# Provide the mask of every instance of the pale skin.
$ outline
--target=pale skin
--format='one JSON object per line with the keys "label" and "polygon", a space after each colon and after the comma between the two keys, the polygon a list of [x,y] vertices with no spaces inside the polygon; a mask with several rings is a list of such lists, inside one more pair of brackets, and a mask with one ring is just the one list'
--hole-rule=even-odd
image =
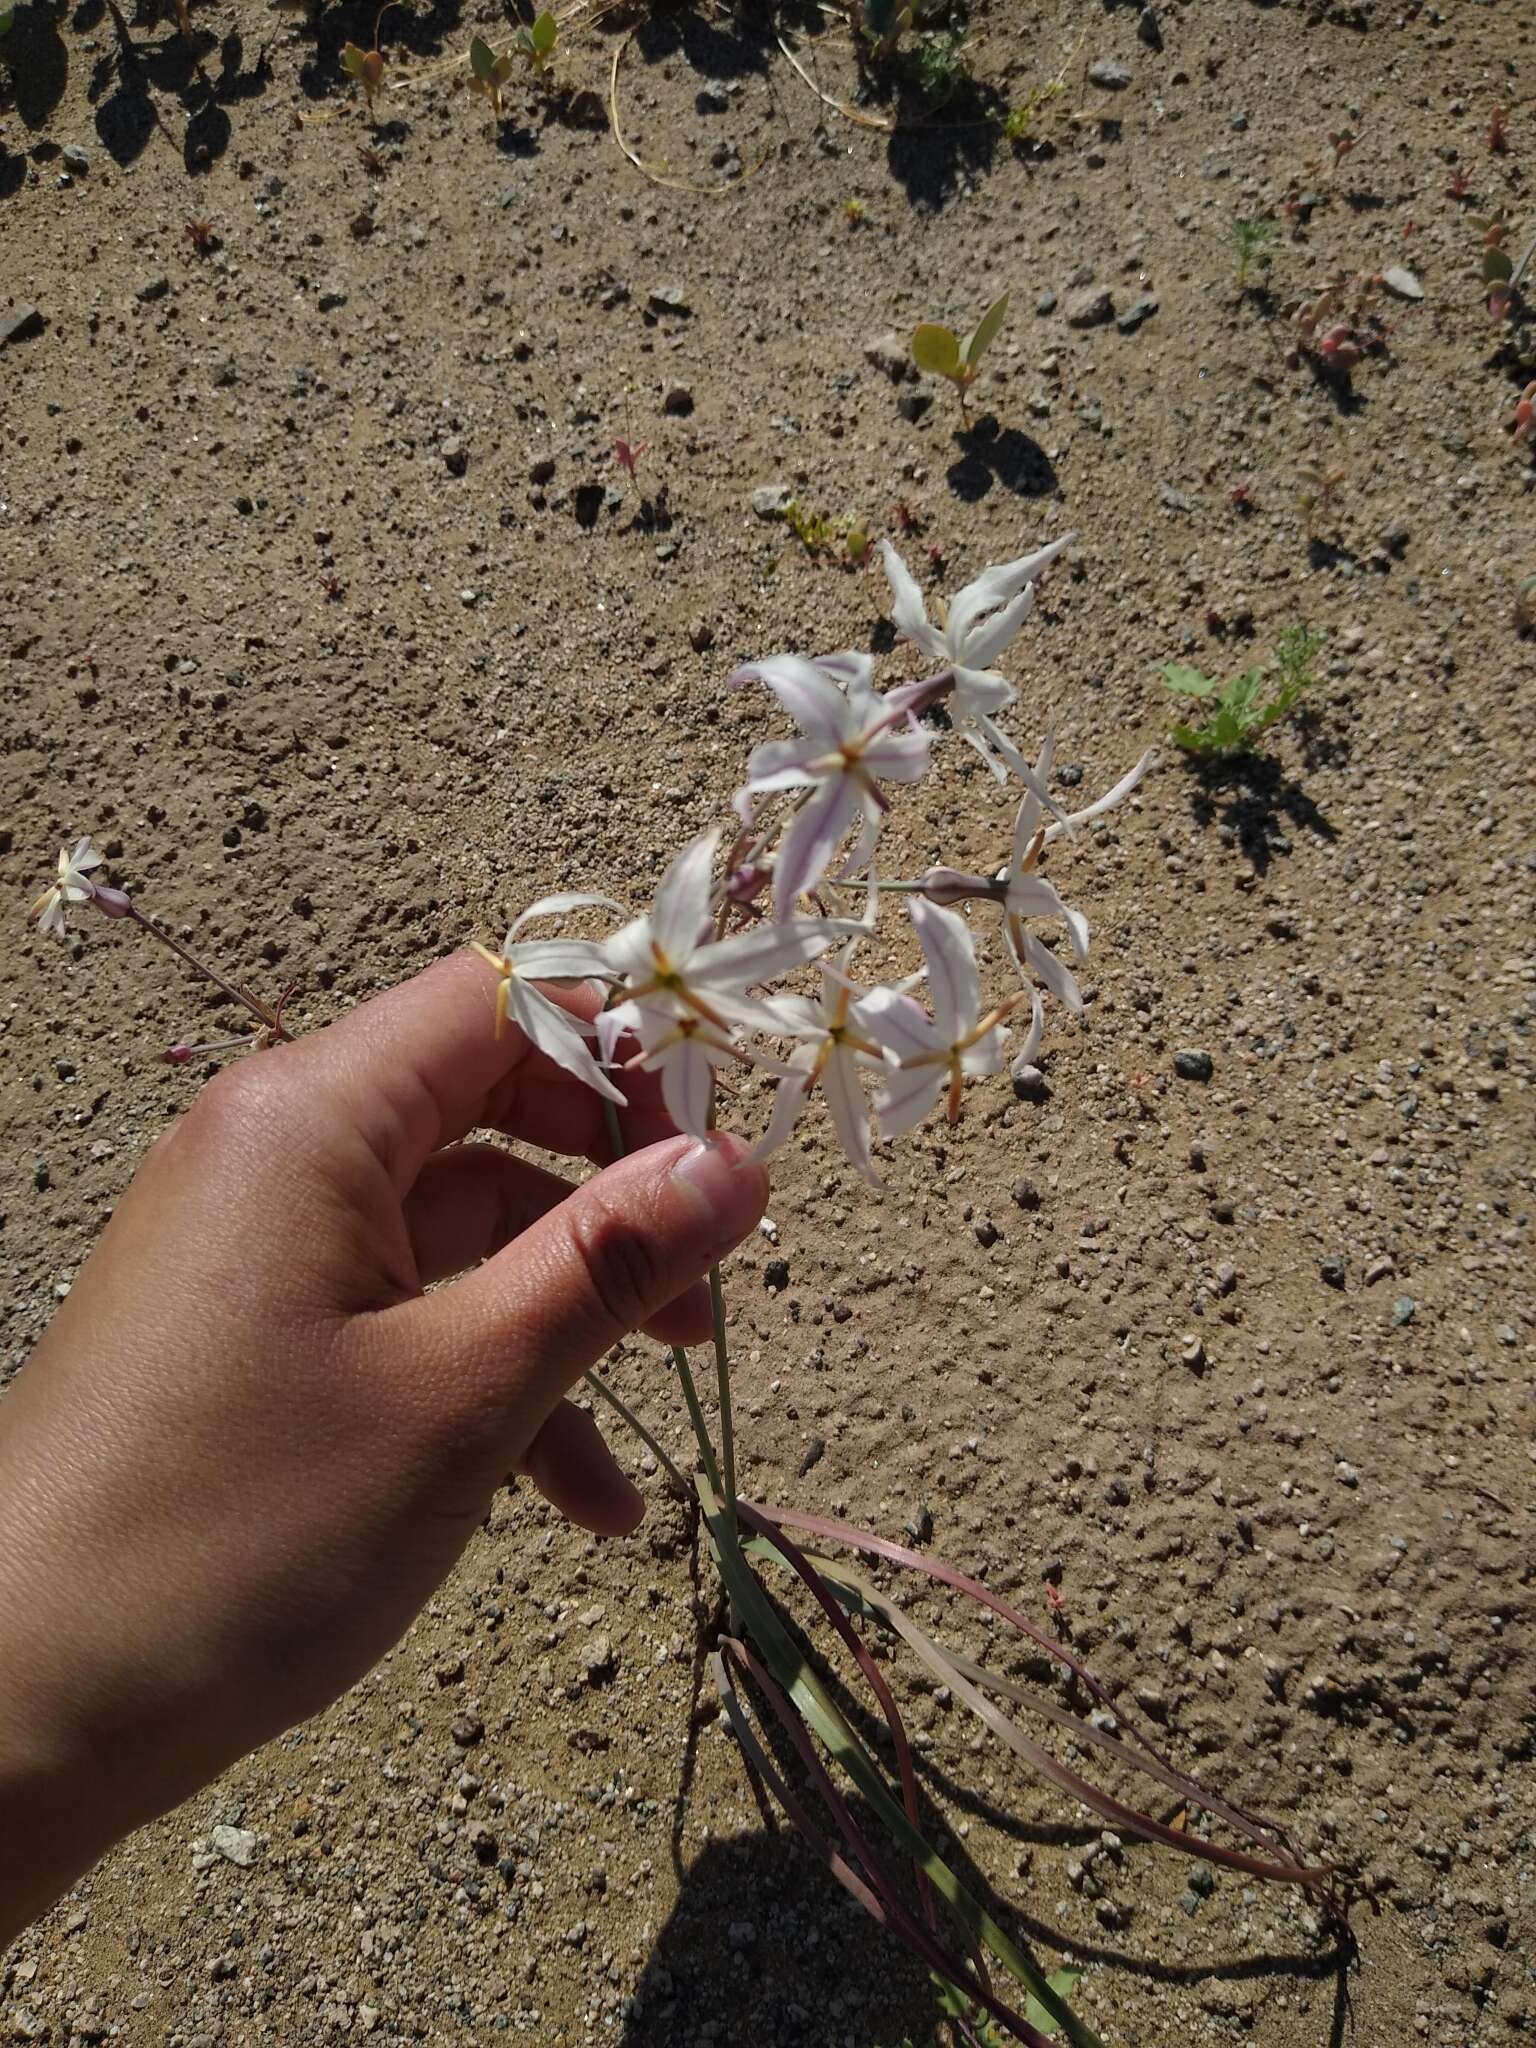
{"label": "pale skin", "polygon": [[[625,1157],[613,1163],[599,1099],[513,1033],[494,1035],[495,976],[468,954],[454,956],[309,1038],[243,1059],[210,1084],[150,1152],[37,1350],[0,1404],[0,1926],[0,1949],[124,1834],[173,1807],[249,1750],[325,1707],[393,1645],[452,1566],[510,1473],[525,1475],[568,1518],[604,1536],[631,1531],[644,1508],[587,1414],[563,1398],[618,1340],[639,1328],[666,1342],[702,1342],[711,1328],[704,1273],[753,1229],[767,1200],[767,1178],[732,1138],[701,1146],[674,1133],[650,1077],[626,1075]],[[578,1187],[504,1148],[465,1140],[483,1128],[602,1166]],[[597,997],[580,991],[560,999],[590,1015]]]}

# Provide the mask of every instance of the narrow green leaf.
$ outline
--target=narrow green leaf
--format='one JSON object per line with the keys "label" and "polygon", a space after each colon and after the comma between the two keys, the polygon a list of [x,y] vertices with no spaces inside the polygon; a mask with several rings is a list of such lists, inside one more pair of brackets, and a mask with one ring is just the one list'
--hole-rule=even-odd
{"label": "narrow green leaf", "polygon": [[556,20],[547,9],[537,17],[532,28],[532,46],[539,55],[544,56],[553,50],[556,44],[558,32]]}
{"label": "narrow green leaf", "polygon": [[1009,295],[1005,293],[988,309],[967,340],[964,351],[966,364],[974,369],[996,337],[1006,319],[1009,303]]}
{"label": "narrow green leaf", "polygon": [[1484,252],[1482,260],[1482,276],[1485,281],[1491,283],[1509,282],[1513,274],[1513,266],[1510,256],[1501,248],[1490,248]]}
{"label": "narrow green leaf", "polygon": [[960,343],[952,330],[940,324],[924,322],[915,327],[911,342],[911,356],[918,369],[926,373],[952,378],[960,367]]}
{"label": "narrow green leaf", "polygon": [[473,77],[480,85],[490,85],[496,76],[496,57],[491,47],[480,35],[474,35],[469,48],[469,62]]}
{"label": "narrow green leaf", "polygon": [[696,1482],[719,1566],[731,1598],[765,1664],[788,1693],[832,1757],[851,1778],[900,1850],[919,1864],[970,1940],[980,1940],[1025,1989],[1055,2017],[1076,2048],[1103,2048],[1097,2037],[1051,1989],[1046,1979],[966,1889],[909,1818],[808,1662],[793,1642],[747,1562],[709,1481],[700,1475]]}

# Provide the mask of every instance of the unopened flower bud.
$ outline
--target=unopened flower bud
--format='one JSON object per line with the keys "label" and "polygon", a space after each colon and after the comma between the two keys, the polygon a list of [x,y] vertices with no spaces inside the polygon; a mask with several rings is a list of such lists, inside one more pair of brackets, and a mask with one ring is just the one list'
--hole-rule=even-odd
{"label": "unopened flower bud", "polygon": [[951,906],[970,899],[998,899],[1000,894],[999,884],[991,878],[963,872],[950,867],[934,866],[920,878],[917,891],[939,905]]}
{"label": "unopened flower bud", "polygon": [[132,914],[132,904],[126,892],[102,884],[92,883],[90,901],[104,916],[115,919],[126,917]]}
{"label": "unopened flower bud", "polygon": [[160,1056],[161,1062],[173,1066],[182,1066],[188,1064],[195,1056],[196,1048],[183,1041],[178,1041],[164,1050]]}

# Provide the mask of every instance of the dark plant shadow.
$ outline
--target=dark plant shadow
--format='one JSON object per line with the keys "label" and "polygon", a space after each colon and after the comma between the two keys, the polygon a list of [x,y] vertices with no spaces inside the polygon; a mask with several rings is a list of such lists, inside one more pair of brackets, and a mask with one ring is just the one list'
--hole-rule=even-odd
{"label": "dark plant shadow", "polygon": [[1044,449],[1029,435],[1014,427],[1002,427],[995,417],[988,414],[954,436],[963,453],[945,472],[949,488],[966,503],[976,503],[998,485],[1019,497],[1032,498],[1050,495],[1057,489],[1058,477]]}
{"label": "dark plant shadow", "polygon": [[0,151],[0,201],[9,198],[22,188],[26,179],[26,159],[18,154]]}
{"label": "dark plant shadow", "polygon": [[4,46],[4,60],[11,74],[14,107],[24,126],[33,131],[45,127],[62,97],[68,81],[69,58],[56,11],[35,1],[17,6]]}
{"label": "dark plant shadow", "polygon": [[871,98],[888,107],[896,122],[887,147],[887,167],[912,206],[928,211],[941,211],[970,181],[989,173],[993,165],[1008,108],[993,86],[964,75],[943,105],[934,107],[916,87],[909,74],[886,69],[865,72]]}
{"label": "dark plant shadow", "polygon": [[1191,810],[1198,825],[1227,827],[1258,876],[1266,874],[1275,858],[1288,856],[1292,849],[1282,821],[1329,844],[1336,842],[1337,834],[1305,787],[1286,774],[1277,760],[1262,754],[1219,760],[1186,755]]}

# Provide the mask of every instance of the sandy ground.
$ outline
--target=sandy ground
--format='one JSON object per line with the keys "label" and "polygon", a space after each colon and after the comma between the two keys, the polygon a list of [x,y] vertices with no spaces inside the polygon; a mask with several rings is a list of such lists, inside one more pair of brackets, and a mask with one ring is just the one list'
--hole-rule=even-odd
{"label": "sandy ground", "polygon": [[[891,1152],[875,1196],[812,1120],[776,1171],[777,1243],[748,1247],[727,1274],[749,1493],[852,1517],[984,1573],[1136,1699],[1178,1757],[1360,1875],[1356,1964],[1303,1900],[1224,1876],[1203,1896],[1182,1860],[1135,1846],[1093,1858],[1098,1828],[1011,1764],[892,1656],[954,1844],[1045,1957],[1084,1964],[1077,2002],[1110,2043],[1516,2043],[1536,2026],[1533,1878],[1530,643],[1515,612],[1534,555],[1530,455],[1507,431],[1536,340],[1482,305],[1479,218],[1531,233],[1532,18],[1516,6],[1220,5],[973,7],[970,84],[940,111],[864,91],[835,17],[657,10],[568,25],[561,100],[515,85],[503,130],[457,85],[480,6],[385,23],[393,69],[372,131],[335,55],[372,17],[339,5],[311,28],[243,1],[196,6],[201,65],[164,22],[122,58],[110,15],[25,3],[4,46],[1,297],[40,315],[2,349],[0,878],[16,912],[0,973],[5,1376],[20,1367],[147,1145],[197,1083],[155,1055],[230,1020],[127,932],[95,922],[60,947],[19,924],[60,843],[90,829],[119,881],[313,1026],[557,886],[644,900],[675,847],[718,817],[749,746],[786,729],[766,699],[722,687],[744,655],[889,643],[882,575],[818,562],[751,499],[779,483],[807,510],[896,535],[934,592],[1071,526],[1082,538],[1010,657],[1021,736],[1056,726],[1063,785],[1089,795],[1162,741],[1139,798],[1051,862],[1094,926],[1084,1027],[1053,1011],[1037,1090],[995,1082]],[[510,1495],[410,1636],[353,1694],[118,1851],[0,1963],[0,2035],[188,2047],[514,2035],[548,2043],[928,2043],[935,2025],[924,1983],[765,1817],[699,1682],[709,1587],[685,1522],[650,1478],[654,1506],[635,1540],[600,1548]],[[1202,775],[1168,747],[1167,659],[1231,672],[1301,619],[1327,635],[1310,712],[1261,766]],[[956,746],[892,824],[890,873],[1003,858],[1009,802]],[[927,317],[965,323],[1004,288],[1013,306],[963,431],[951,394],[883,370],[877,340]],[[1373,292],[1376,342],[1343,392],[1296,357],[1290,309],[1329,283],[1398,266],[1423,297]],[[636,1342],[612,1376],[681,1453],[686,1419],[662,1359]],[[1006,142],[1001,117],[1060,74],[1034,148]],[[1237,217],[1272,224],[1251,291],[1235,290]],[[913,1610],[983,1653],[988,1632],[927,1597]],[[603,109],[617,52],[620,125],[649,177],[616,149]],[[252,1831],[247,1868],[208,1846],[216,1824]],[[646,444],[633,480],[610,455],[618,435]]]}

